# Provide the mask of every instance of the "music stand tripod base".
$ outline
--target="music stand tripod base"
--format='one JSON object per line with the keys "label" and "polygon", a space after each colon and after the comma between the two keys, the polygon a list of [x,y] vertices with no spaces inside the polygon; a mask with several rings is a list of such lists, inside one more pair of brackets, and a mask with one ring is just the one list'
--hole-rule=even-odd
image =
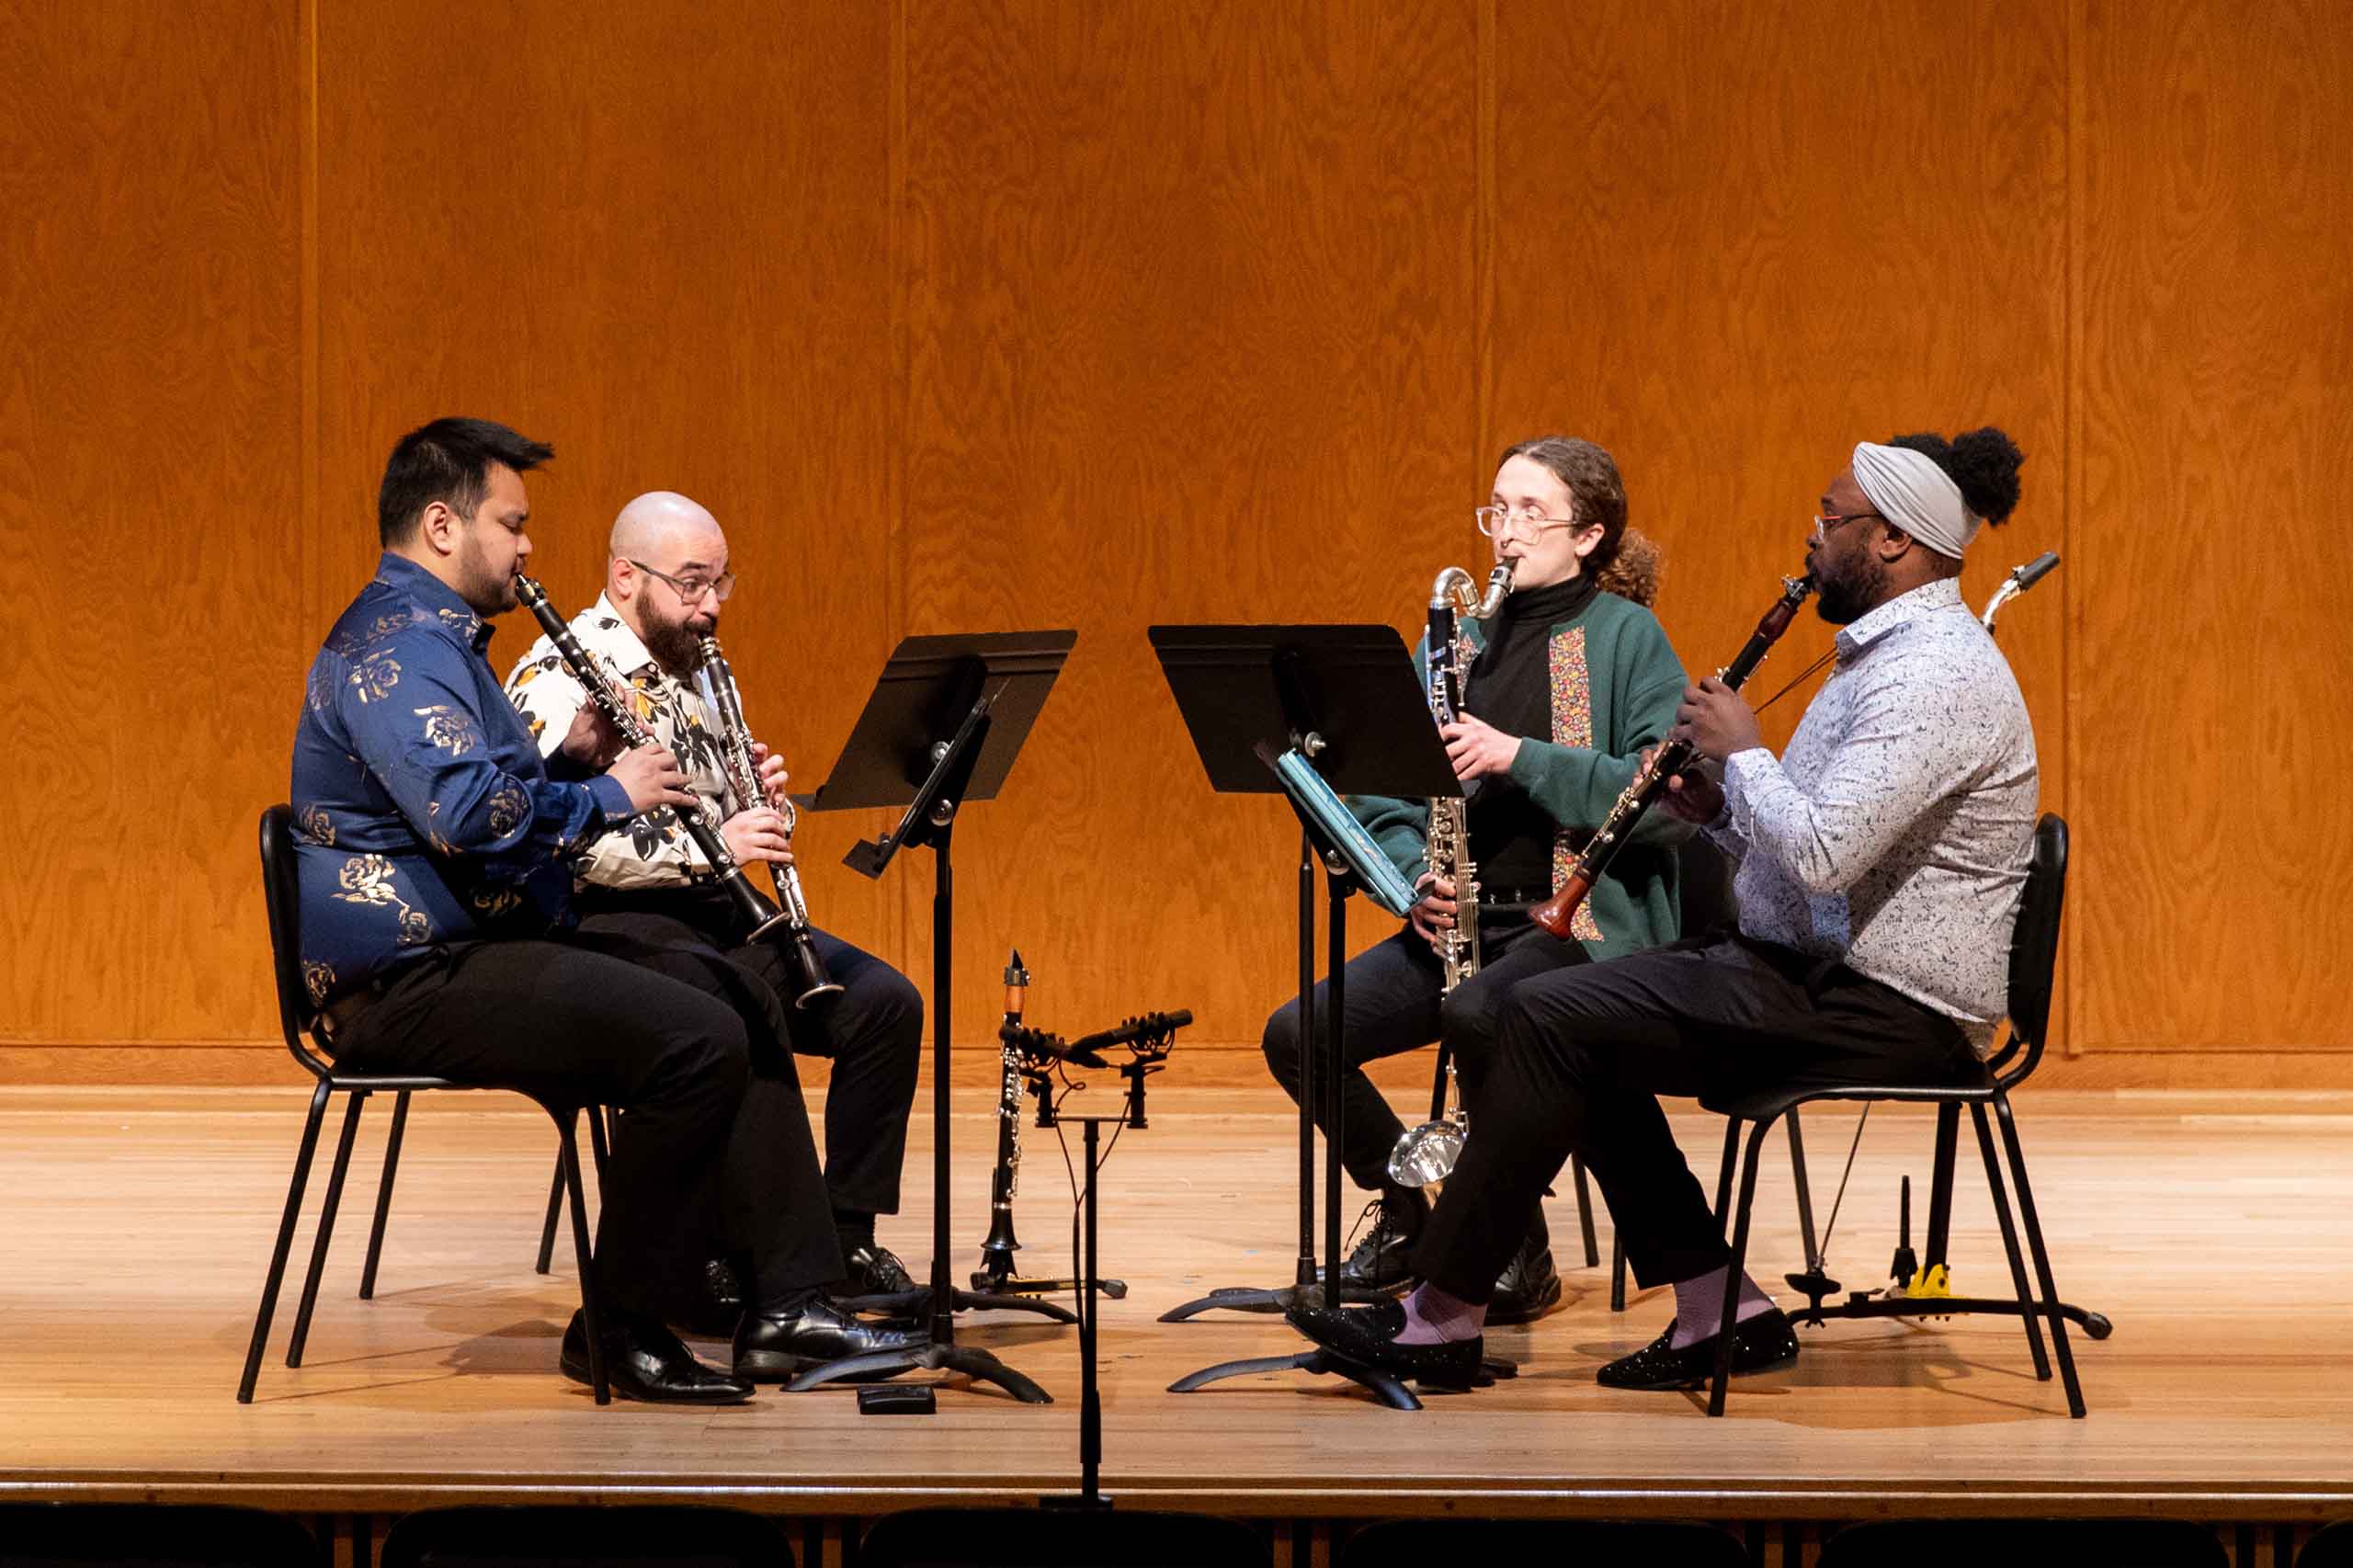
{"label": "music stand tripod base", "polygon": [[[1299,1303],[1317,1304],[1323,1300],[1321,1283],[1274,1288],[1221,1287],[1160,1314],[1157,1322],[1182,1323],[1205,1311],[1224,1310],[1267,1314],[1283,1313]],[[1397,1299],[1406,1289],[1406,1281],[1389,1288],[1344,1285],[1341,1290],[1342,1303],[1364,1305]]]}
{"label": "music stand tripod base", "polygon": [[[1258,1373],[1296,1370],[1343,1377],[1366,1388],[1390,1408],[1409,1412],[1422,1410],[1423,1403],[1400,1378],[1320,1346],[1289,1355],[1243,1359],[1216,1365],[1187,1375],[1169,1386],[1170,1392],[1190,1392],[1219,1380]],[[1460,1390],[1451,1385],[1424,1384],[1432,1391],[1459,1392],[1488,1387],[1497,1381],[1517,1377],[1518,1364],[1499,1358],[1484,1358],[1476,1376]]]}
{"label": "music stand tripod base", "polygon": [[985,1350],[974,1346],[932,1342],[909,1350],[870,1352],[811,1367],[782,1385],[787,1392],[801,1392],[840,1381],[873,1381],[915,1370],[943,1370],[960,1373],[976,1382],[995,1383],[1022,1403],[1040,1404],[1054,1403],[1052,1397],[1037,1383]]}
{"label": "music stand tripod base", "polygon": [[[951,1311],[1007,1311],[1030,1312],[1062,1324],[1075,1324],[1078,1316],[1062,1304],[1009,1293],[957,1290],[950,1291]],[[848,1310],[898,1316],[929,1317],[933,1295],[929,1286],[920,1286],[906,1291],[836,1298],[837,1304]],[[1074,1288],[1075,1281],[1045,1282],[1063,1288]]]}

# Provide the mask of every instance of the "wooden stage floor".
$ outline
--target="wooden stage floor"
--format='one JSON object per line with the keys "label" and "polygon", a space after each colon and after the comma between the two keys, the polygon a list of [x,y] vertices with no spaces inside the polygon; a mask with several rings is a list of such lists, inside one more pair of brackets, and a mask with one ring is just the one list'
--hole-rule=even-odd
{"label": "wooden stage floor", "polygon": [[[1216,1283],[1283,1283],[1293,1258],[1293,1119],[1271,1091],[1179,1053],[1154,1096],[1152,1128],[1123,1138],[1105,1173],[1105,1268],[1134,1288],[1102,1312],[1107,1487],[1126,1498],[1259,1518],[1314,1519],[1446,1512],[1807,1520],[1906,1513],[2164,1514],[2215,1521],[2311,1521],[2353,1515],[2353,1355],[2338,1344],[2352,1271],[2342,1219],[2353,1199],[2353,1097],[2026,1094],[2019,1115],[2064,1295],[2116,1320],[2109,1341],[2075,1340],[2091,1417],[2070,1422],[2056,1382],[2037,1383],[2014,1323],[1847,1324],[1809,1331],[1794,1370],[1736,1383],[1726,1420],[1708,1421],[1693,1397],[1603,1391],[1592,1369],[1656,1334],[1670,1308],[1655,1292],[1613,1317],[1603,1269],[1569,1268],[1564,1309],[1490,1343],[1525,1364],[1518,1381],[1400,1415],[1335,1381],[1267,1375],[1179,1397],[1165,1385],[1201,1364],[1298,1346],[1279,1320],[1220,1314],[1162,1326],[1158,1312]],[[233,1389],[306,1096],[293,1082],[281,1090],[0,1089],[0,1311],[10,1369],[0,1387],[0,1493],[21,1495],[238,1501],[279,1510],[384,1515],[450,1500],[707,1500],[800,1516],[870,1516],[913,1505],[1028,1499],[1074,1483],[1079,1379],[1075,1332],[1007,1318],[964,1318],[962,1333],[1048,1385],[1058,1403],[1025,1408],[992,1390],[945,1389],[933,1417],[861,1417],[848,1391],[762,1395],[751,1405],[705,1414],[593,1402],[555,1372],[556,1339],[575,1301],[568,1252],[550,1278],[530,1272],[552,1145],[543,1118],[508,1096],[426,1096],[412,1117],[378,1300],[354,1297],[389,1102],[371,1104],[305,1368],[281,1364],[307,1224],[255,1404],[233,1403]],[[1926,1113],[1885,1107],[1873,1117],[1832,1246],[1831,1272],[1862,1285],[1888,1265],[1903,1173],[1925,1189],[1931,1124]],[[1069,1190],[1051,1135],[1030,1132],[1018,1220],[1029,1267],[1069,1271]],[[1964,1162],[1952,1253],[1963,1290],[1997,1294],[2006,1273],[1973,1164]],[[984,1226],[986,1117],[958,1118],[957,1271],[971,1269]],[[1761,1189],[1760,1278],[1800,1266],[1779,1144]],[[1819,1212],[1826,1212],[1853,1120],[1825,1113],[1808,1122]],[[920,1272],[928,1255],[928,1195],[917,1192],[883,1234]],[[1696,1113],[1676,1123],[1688,1151],[1711,1162],[1722,1125]],[[1553,1202],[1555,1249],[1574,1265],[1574,1204]],[[929,1119],[919,1111],[908,1171],[928,1171]]]}

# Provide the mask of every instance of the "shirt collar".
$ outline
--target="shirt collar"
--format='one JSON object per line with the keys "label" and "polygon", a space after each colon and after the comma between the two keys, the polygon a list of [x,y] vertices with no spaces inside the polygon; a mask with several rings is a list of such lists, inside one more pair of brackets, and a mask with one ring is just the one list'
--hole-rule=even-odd
{"label": "shirt collar", "polygon": [[375,578],[409,597],[478,653],[485,650],[495,629],[483,619],[455,591],[418,562],[387,551],[380,558]]}
{"label": "shirt collar", "polygon": [[624,675],[633,675],[650,666],[661,673],[656,660],[612,604],[607,595],[602,593],[588,612],[587,640]]}
{"label": "shirt collar", "polygon": [[1921,585],[1879,606],[1840,630],[1834,638],[1842,662],[1852,659],[1873,642],[1903,625],[1927,615],[1957,607],[1961,603],[1958,578],[1947,577]]}

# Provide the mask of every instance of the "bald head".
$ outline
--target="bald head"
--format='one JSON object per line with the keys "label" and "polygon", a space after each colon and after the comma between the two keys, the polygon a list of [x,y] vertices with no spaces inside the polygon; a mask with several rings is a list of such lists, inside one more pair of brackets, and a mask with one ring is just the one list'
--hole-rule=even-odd
{"label": "bald head", "polygon": [[[699,639],[715,631],[722,611],[718,596],[700,587],[718,581],[723,593],[729,567],[728,542],[710,511],[680,494],[658,490],[636,496],[619,512],[609,535],[607,593],[609,602],[660,662],[676,675],[694,666]],[[697,591],[690,598],[676,585],[682,582]]]}
{"label": "bald head", "polygon": [[616,517],[608,540],[608,556],[616,558],[633,558],[665,570],[676,570],[661,557],[681,549],[690,555],[711,540],[717,540],[723,554],[723,535],[714,516],[694,500],[674,492],[655,491],[641,494],[625,505]]}

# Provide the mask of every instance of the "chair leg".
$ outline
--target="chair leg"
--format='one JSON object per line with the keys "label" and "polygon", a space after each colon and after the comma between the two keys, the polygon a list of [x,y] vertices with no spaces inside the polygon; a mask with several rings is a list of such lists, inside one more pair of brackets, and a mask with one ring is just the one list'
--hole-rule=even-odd
{"label": "chair leg", "polygon": [[369,1090],[352,1090],[314,1236],[314,1244],[286,1359],[289,1368],[300,1368],[358,1127]]}
{"label": "chair leg", "polygon": [[1622,1234],[1616,1233],[1613,1226],[1613,1239],[1609,1311],[1621,1313],[1626,1310],[1628,1268]]}
{"label": "chair leg", "polygon": [[324,1112],[332,1090],[323,1078],[314,1091],[302,1132],[284,1208],[237,1392],[237,1403],[251,1403],[267,1338],[275,1311]]}
{"label": "chair leg", "polygon": [[1804,1257],[1808,1273],[1819,1273],[1824,1265],[1815,1226],[1809,1178],[1805,1158],[1799,1110],[1793,1106],[1785,1117]]}
{"label": "chair leg", "polygon": [[1720,1226],[1720,1233],[1723,1233],[1729,1220],[1729,1207],[1732,1183],[1739,1151],[1741,1119],[1728,1119],[1714,1205]]}
{"label": "chair leg", "polygon": [[609,1136],[606,1111],[603,1107],[592,1105],[585,1109],[590,1132],[592,1153],[600,1188],[605,1179],[609,1154]]}
{"label": "chair leg", "polygon": [[2052,1267],[2032,1196],[2012,1110],[2006,1094],[1997,1092],[1994,1107],[2000,1120],[2023,1225],[2035,1266],[2044,1312],[2049,1319],[2052,1345],[2072,1416],[2082,1419],[2086,1413]]}
{"label": "chair leg", "polygon": [[1585,1266],[1588,1267],[1596,1267],[1600,1263],[1588,1174],[1581,1158],[1572,1157],[1572,1169],[1582,1236]]}
{"label": "chair leg", "polygon": [[378,1274],[379,1265],[412,1091],[398,1091],[389,1135],[359,1292],[360,1299],[372,1300]]}
{"label": "chair leg", "polygon": [[551,1272],[552,1251],[563,1204],[565,1187],[564,1162],[561,1147],[555,1159],[535,1271],[544,1276]]}
{"label": "chair leg", "polygon": [[576,1139],[576,1113],[565,1113],[558,1117],[561,1134],[560,1160],[570,1199],[571,1221],[579,1276],[585,1334],[595,1402],[600,1405],[610,1403],[610,1390],[603,1354],[602,1320],[597,1298],[591,1242],[586,1219]]}
{"label": "chair leg", "polygon": [[1949,1234],[1957,1155],[1960,1105],[1947,1101],[1938,1106],[1934,1165],[1932,1170],[1928,1219],[1921,1261],[1923,1268],[1949,1264]]}
{"label": "chair leg", "polygon": [[2038,1381],[2049,1381],[2052,1374],[2026,1271],[2024,1257],[1984,1105],[1972,1103],[1971,1109],[1993,1203],[2005,1244],[2009,1267]]}
{"label": "chair leg", "polygon": [[1733,1351],[1740,1301],[1740,1282],[1744,1275],[1745,1252],[1749,1238],[1752,1210],[1763,1144],[1770,1127],[1770,1121],[1756,1122],[1749,1138],[1728,1262],[1716,1361],[1707,1413],[1712,1418],[1723,1414]]}

